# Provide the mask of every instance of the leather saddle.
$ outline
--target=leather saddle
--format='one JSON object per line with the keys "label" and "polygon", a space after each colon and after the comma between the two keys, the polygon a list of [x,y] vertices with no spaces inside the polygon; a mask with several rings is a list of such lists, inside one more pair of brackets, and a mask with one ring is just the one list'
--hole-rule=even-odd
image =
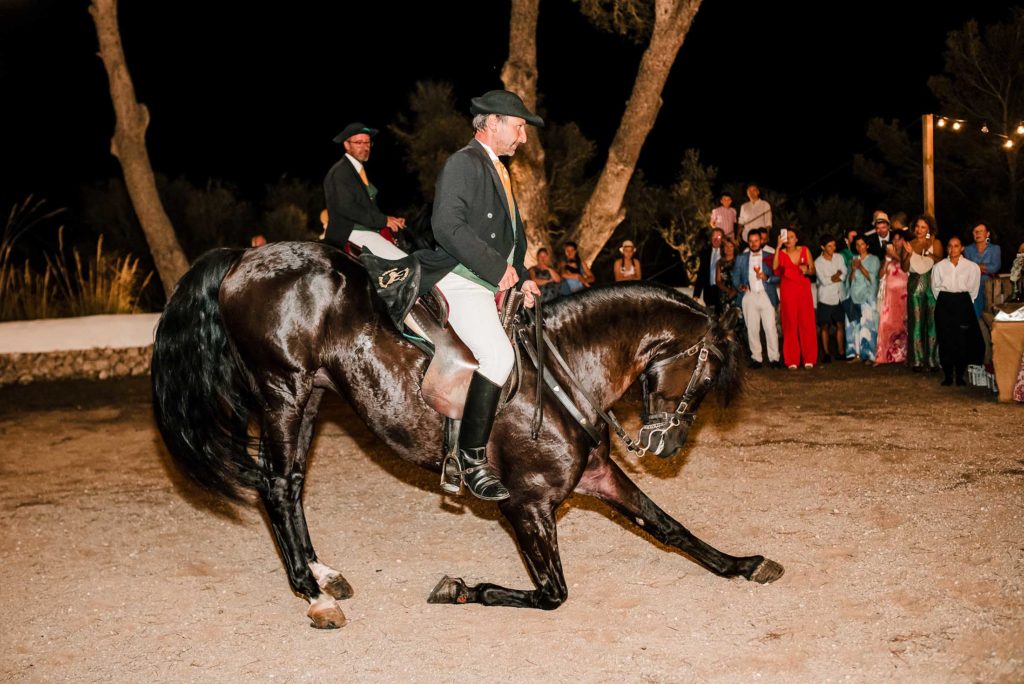
{"label": "leather saddle", "polygon": [[[419,266],[414,257],[395,261],[382,259],[350,243],[353,255],[367,271],[392,320],[404,337],[431,357],[421,385],[421,395],[428,406],[447,418],[457,422],[462,418],[470,382],[478,364],[470,350],[448,325],[449,306],[443,294],[436,286],[428,293],[417,298],[414,294],[419,284]],[[499,292],[495,299],[502,325],[515,350],[515,366],[503,389],[498,411],[514,397],[521,383],[522,371],[518,346],[513,338],[515,319],[524,299],[522,292],[510,291]]]}

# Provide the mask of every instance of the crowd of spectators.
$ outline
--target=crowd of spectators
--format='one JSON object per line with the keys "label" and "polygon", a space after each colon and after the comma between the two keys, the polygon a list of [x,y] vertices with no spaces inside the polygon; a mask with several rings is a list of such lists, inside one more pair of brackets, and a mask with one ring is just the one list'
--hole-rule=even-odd
{"label": "crowd of spectators", "polygon": [[872,364],[904,363],[917,372],[942,372],[942,385],[964,385],[967,365],[983,363],[985,348],[979,320],[984,302],[983,283],[1000,272],[1002,254],[987,225],[979,222],[963,237],[953,234],[942,240],[933,217],[921,214],[908,225],[905,214],[898,213],[891,219],[885,211],[875,211],[870,228],[847,230],[844,235],[821,238],[817,258],[800,239],[800,229],[792,225],[777,231],[774,251],[768,244],[773,231],[770,205],[761,198],[756,185],[750,185],[737,219],[729,195],[722,195],[721,205],[712,211],[707,245],[700,253],[694,296],[719,313],[729,306],[741,308],[750,354],[750,365],[809,369],[834,360]]}

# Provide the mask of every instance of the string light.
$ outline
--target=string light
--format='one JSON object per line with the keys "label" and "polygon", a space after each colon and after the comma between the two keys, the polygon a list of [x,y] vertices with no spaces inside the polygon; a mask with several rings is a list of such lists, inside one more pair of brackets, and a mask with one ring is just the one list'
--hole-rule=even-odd
{"label": "string light", "polygon": [[[943,129],[948,128],[955,132],[960,132],[966,130],[970,122],[966,120],[943,116],[936,115],[935,122],[935,126]],[[1016,143],[1007,135],[1000,133],[992,133],[987,121],[984,121],[978,129],[981,133],[986,135],[991,134],[1002,141],[1000,146],[1005,150],[1011,150],[1016,148]],[[1015,128],[1011,129],[1013,135],[1024,136],[1024,121],[1021,121]]]}

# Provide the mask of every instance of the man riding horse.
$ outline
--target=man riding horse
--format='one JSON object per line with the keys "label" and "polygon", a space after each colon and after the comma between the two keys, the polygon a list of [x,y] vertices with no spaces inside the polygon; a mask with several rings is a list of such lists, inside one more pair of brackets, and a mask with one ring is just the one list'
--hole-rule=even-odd
{"label": "man riding horse", "polygon": [[541,295],[538,286],[528,278],[524,263],[526,237],[507,170],[499,156],[512,156],[527,140],[526,125],[543,126],[543,119],[527,109],[518,95],[504,90],[494,90],[472,100],[474,139],[448,159],[437,182],[431,223],[437,246],[431,250],[419,250],[408,260],[378,262],[379,267],[391,267],[378,277],[378,288],[399,327],[411,305],[409,289],[415,278],[406,283],[395,282],[394,274],[404,281],[408,273],[403,267],[420,270],[418,294],[423,295],[436,286],[448,301],[448,323],[473,354],[478,364],[470,384],[458,437],[458,474],[471,493],[484,500],[503,500],[510,496],[494,469],[488,462],[486,449],[502,389],[514,365],[514,351],[499,319],[494,295],[519,285],[528,308],[533,306],[533,297]]}

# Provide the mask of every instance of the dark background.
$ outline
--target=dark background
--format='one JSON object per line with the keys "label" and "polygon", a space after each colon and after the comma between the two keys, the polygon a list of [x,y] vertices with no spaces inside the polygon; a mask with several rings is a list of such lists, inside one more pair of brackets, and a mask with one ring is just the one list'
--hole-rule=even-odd
{"label": "dark background", "polygon": [[[154,169],[169,176],[184,174],[195,183],[218,177],[236,184],[242,194],[254,193],[283,175],[319,182],[340,151],[330,140],[347,122],[358,119],[382,129],[407,108],[408,95],[417,79],[447,80],[454,84],[460,107],[468,109],[469,98],[500,85],[499,73],[507,53],[508,3],[217,3],[186,0],[121,1],[120,30],[138,98],[150,108],[149,148]],[[899,118],[911,124],[935,106],[925,81],[941,71],[945,35],[973,17],[986,24],[1009,16],[1006,2],[981,1],[941,7],[933,2],[763,3],[705,0],[683,46],[664,91],[664,105],[639,162],[649,181],[666,184],[674,180],[683,149],[699,148],[704,162],[718,167],[720,183],[756,180],[797,200],[830,192],[861,193],[850,174],[852,155],[869,147],[864,130],[869,117]],[[121,174],[108,149],[114,119],[93,26],[84,0],[0,0],[0,76],[4,103],[0,110],[0,210],[32,192],[59,206],[71,204],[79,184]],[[554,121],[575,121],[603,150],[610,141],[629,95],[642,47],[592,28],[569,0],[543,0],[538,40],[542,111]],[[379,137],[371,167],[387,209],[419,202],[415,179],[404,167],[402,151],[386,133]]]}

